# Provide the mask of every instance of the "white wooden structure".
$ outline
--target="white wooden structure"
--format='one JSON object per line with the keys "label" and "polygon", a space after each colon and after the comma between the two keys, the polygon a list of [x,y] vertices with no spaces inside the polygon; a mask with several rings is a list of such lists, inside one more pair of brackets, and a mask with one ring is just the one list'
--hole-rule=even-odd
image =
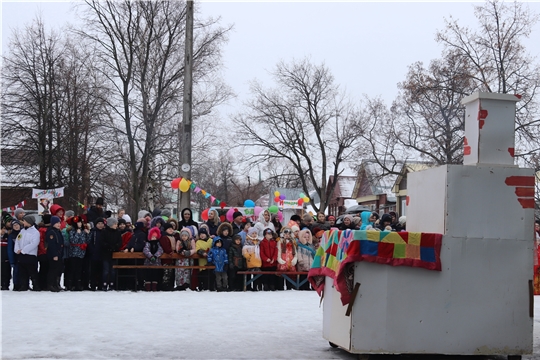
{"label": "white wooden structure", "polygon": [[513,160],[515,104],[519,99],[512,95],[487,93],[474,93],[463,100],[466,110],[465,131],[466,137],[464,165],[447,165],[408,174],[407,230],[413,232],[443,233],[441,253],[442,271],[431,271],[420,268],[399,267],[363,262],[355,262],[354,281],[361,284],[350,317],[345,316],[346,306],[342,306],[338,293],[333,287],[333,279],[326,277],[323,311],[323,337],[332,343],[356,354],[409,353],[413,354],[500,355],[519,355],[532,353],[533,337],[532,290],[533,268],[534,186],[534,170],[516,167]]}

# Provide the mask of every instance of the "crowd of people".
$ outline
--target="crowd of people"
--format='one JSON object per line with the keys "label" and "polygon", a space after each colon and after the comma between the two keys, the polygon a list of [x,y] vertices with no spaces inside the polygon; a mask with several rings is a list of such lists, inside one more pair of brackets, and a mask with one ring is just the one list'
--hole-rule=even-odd
{"label": "crowd of people", "polygon": [[[318,213],[314,218],[311,214],[293,215],[287,224],[282,224],[276,214],[271,214],[268,209],[263,209],[255,220],[235,211],[231,222],[221,221],[217,209],[209,209],[207,222],[199,223],[194,220],[192,211],[188,208],[181,210],[179,221],[173,218],[170,209],[140,210],[135,222],[121,209],[115,218],[104,211],[102,198],[98,198],[95,205],[89,208],[86,214],[78,216],[56,204],[51,206],[49,214],[43,214],[41,223],[35,225],[35,218],[18,207],[12,216],[6,213],[2,217],[2,269],[1,288],[8,291],[13,281],[13,291],[42,290],[57,292],[62,290],[79,291],[104,291],[129,288],[125,279],[116,284],[113,252],[142,252],[143,258],[134,260],[136,265],[147,265],[145,271],[136,273],[137,288],[147,291],[198,290],[243,291],[244,279],[238,271],[261,272],[262,276],[258,277],[248,289],[254,291],[275,291],[293,287],[273,272],[306,272],[310,269],[323,232],[331,228],[364,230],[405,231],[405,217],[398,218],[396,213],[383,214],[379,219],[378,213],[364,212],[358,215],[345,215],[338,225],[334,216]],[[181,254],[179,258],[162,258],[164,254]],[[203,267],[197,270],[177,267],[194,265]],[[300,290],[310,290],[310,284],[305,281]],[[203,268],[211,264],[213,269]],[[306,275],[302,274],[300,280],[304,280]]]}

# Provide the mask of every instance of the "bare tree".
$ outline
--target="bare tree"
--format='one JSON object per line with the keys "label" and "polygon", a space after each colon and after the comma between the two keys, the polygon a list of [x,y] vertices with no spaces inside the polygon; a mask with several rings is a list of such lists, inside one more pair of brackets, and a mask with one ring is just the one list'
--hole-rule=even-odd
{"label": "bare tree", "polygon": [[[155,196],[154,191],[160,172],[166,166],[156,167],[163,164],[163,158],[170,161],[171,157],[159,156],[168,141],[177,141],[177,136],[171,128],[171,119],[179,118],[179,105],[182,101],[183,57],[184,46],[185,2],[105,1],[87,0],[86,25],[83,33],[99,44],[104,73],[108,78],[114,90],[108,104],[114,112],[109,125],[122,141],[126,141],[127,151],[118,149],[118,153],[127,155],[125,160],[129,167],[130,197],[133,203],[132,212],[140,208],[143,203],[150,206]],[[229,28],[216,27],[214,20],[203,23],[199,22],[195,29],[194,68],[194,84],[213,74],[220,59],[220,47],[226,39]],[[215,104],[223,99],[215,95],[213,103],[209,100],[205,102]],[[155,174],[153,180],[150,174]]]}
{"label": "bare tree", "polygon": [[283,161],[291,166],[290,170],[298,175],[305,193],[310,193],[312,185],[321,199],[320,206],[314,206],[316,211],[324,211],[333,193],[333,187],[327,190],[327,180],[330,172],[336,179],[341,172],[340,165],[353,154],[353,146],[360,134],[359,118],[356,108],[350,103],[345,95],[334,82],[333,76],[325,65],[314,65],[307,59],[300,61],[294,61],[289,64],[280,61],[272,74],[277,86],[273,89],[268,89],[255,82],[250,89],[254,97],[246,104],[246,111],[236,116],[233,122],[242,129],[237,138],[238,144],[242,146],[254,147],[258,153],[253,155],[253,163],[263,163],[273,159]]}
{"label": "bare tree", "polygon": [[526,4],[516,1],[511,4],[496,0],[490,0],[480,6],[475,6],[475,12],[479,27],[475,30],[459,25],[457,20],[450,18],[446,23],[445,29],[437,33],[437,40],[445,46],[446,50],[452,52],[467,62],[471,72],[471,76],[479,90],[483,91],[516,94],[521,95],[521,101],[517,103],[516,130],[517,139],[516,156],[526,157],[538,152],[540,145],[539,139],[540,133],[540,118],[538,92],[540,88],[540,78],[539,65],[533,57],[528,54],[523,42],[531,33],[534,26],[539,20],[539,16],[531,11]]}

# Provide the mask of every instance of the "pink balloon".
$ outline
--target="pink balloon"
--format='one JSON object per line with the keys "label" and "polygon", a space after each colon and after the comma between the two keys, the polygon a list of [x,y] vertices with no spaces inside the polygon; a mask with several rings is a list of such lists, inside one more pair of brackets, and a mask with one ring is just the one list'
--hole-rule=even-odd
{"label": "pink balloon", "polygon": [[281,223],[283,220],[283,215],[282,211],[278,211],[278,219]]}
{"label": "pink balloon", "polygon": [[228,210],[226,214],[226,219],[230,222],[234,221],[233,220],[233,215],[235,211],[234,208],[232,208]]}
{"label": "pink balloon", "polygon": [[262,210],[263,212],[263,208],[258,206],[255,206],[254,211],[254,216],[257,217],[258,217],[261,212]]}

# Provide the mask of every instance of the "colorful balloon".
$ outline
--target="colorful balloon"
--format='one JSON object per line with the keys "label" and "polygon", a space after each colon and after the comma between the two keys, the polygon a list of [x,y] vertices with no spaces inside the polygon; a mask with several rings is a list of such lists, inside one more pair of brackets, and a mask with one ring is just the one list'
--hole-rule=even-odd
{"label": "colorful balloon", "polygon": [[279,210],[278,207],[279,206],[273,205],[269,207],[268,210],[270,213],[274,214],[278,213]]}
{"label": "colorful balloon", "polygon": [[274,202],[278,203],[279,201],[280,203],[280,199],[279,196],[277,196],[274,198]]}
{"label": "colorful balloon", "polygon": [[305,196],[305,194],[304,193],[300,193],[299,197],[302,198],[306,197]]}
{"label": "colorful balloon", "polygon": [[183,178],[176,178],[171,181],[171,188],[176,189],[180,188],[179,187],[179,184],[182,179]]}
{"label": "colorful balloon", "polygon": [[249,200],[245,200],[244,205],[244,207],[255,207],[255,205],[254,201],[247,199]]}
{"label": "colorful balloon", "polygon": [[204,221],[208,221],[208,214],[210,209],[206,209],[201,213],[201,217]]}
{"label": "colorful balloon", "polygon": [[274,194],[275,197],[279,197],[280,196],[280,192],[279,191],[275,191]]}
{"label": "colorful balloon", "polygon": [[223,209],[225,206],[226,208],[226,204],[223,200],[220,204],[221,209]]}
{"label": "colorful balloon", "polygon": [[223,222],[226,220],[226,219],[225,215],[221,215],[220,217],[220,221]]}
{"label": "colorful balloon", "polygon": [[297,201],[298,206],[302,206],[304,201],[302,198],[299,198]]}
{"label": "colorful balloon", "polygon": [[185,192],[187,192],[189,190],[190,184],[189,185],[188,181],[184,178],[183,177],[179,184],[179,187],[180,191]]}
{"label": "colorful balloon", "polygon": [[303,196],[303,200],[306,204],[307,203],[310,201],[309,197],[305,196],[304,198]]}
{"label": "colorful balloon", "polygon": [[280,195],[279,198],[281,200],[285,200],[286,198],[286,196],[284,195]]}
{"label": "colorful balloon", "polygon": [[259,215],[263,210],[263,208],[258,206],[255,206],[254,211],[254,216],[256,217],[260,216]]}

